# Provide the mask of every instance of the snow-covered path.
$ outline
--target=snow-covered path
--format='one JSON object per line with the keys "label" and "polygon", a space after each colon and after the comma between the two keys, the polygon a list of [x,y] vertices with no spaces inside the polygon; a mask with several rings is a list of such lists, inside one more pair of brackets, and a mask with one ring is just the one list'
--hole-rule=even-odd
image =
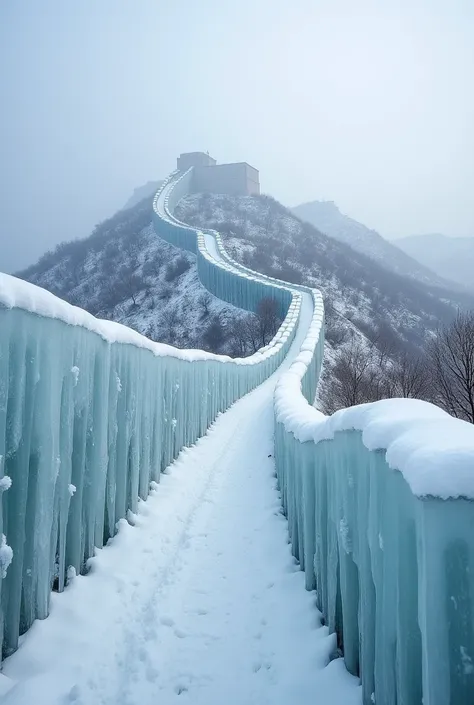
{"label": "snow-covered path", "polygon": [[[304,578],[291,555],[285,519],[281,512],[273,466],[273,389],[281,369],[272,378],[232,406],[192,448],[184,450],[162,478],[136,516],[121,521],[119,534],[90,561],[90,574],[74,578],[63,594],[52,594],[51,614],[45,621],[36,621],[13,656],[6,660],[0,679],[0,698],[3,705],[164,705],[187,702],[196,705],[360,705],[360,688],[339,659],[329,662],[336,642],[321,625],[314,595],[305,591]],[[299,330],[282,368],[287,368],[300,346],[313,311],[309,297],[304,297]]]}
{"label": "snow-covered path", "polygon": [[54,594],[50,618],[33,626],[18,652],[6,661],[1,685],[5,689],[17,681],[5,696],[5,704],[147,705],[190,702],[196,705],[307,704],[349,705],[360,702],[360,690],[339,659],[327,664],[335,642],[321,626],[313,594],[305,592],[303,576],[291,556],[286,527],[275,484],[272,454],[272,392],[274,380],[269,381],[234,405],[193,448],[183,452],[142,507],[133,527],[124,521],[117,537],[92,560],[92,574],[76,578],[62,595]]}

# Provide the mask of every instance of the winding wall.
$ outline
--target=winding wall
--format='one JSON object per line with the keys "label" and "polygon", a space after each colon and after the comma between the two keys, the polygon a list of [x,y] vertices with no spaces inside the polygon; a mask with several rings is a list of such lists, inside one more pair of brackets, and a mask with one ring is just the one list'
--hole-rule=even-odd
{"label": "winding wall", "polygon": [[190,172],[171,174],[155,198],[153,219],[157,233],[167,241],[195,253],[201,282],[214,294],[235,305],[254,312],[262,296],[273,296],[285,321],[270,344],[249,358],[238,360],[156,344],[118,324],[98,320],[31,285],[0,274],[0,535],[1,628],[5,653],[11,652],[35,618],[47,616],[51,586],[63,589],[67,569],[87,570],[88,558],[116,531],[116,525],[146,497],[150,483],[184,446],[195,442],[219,413],[274,372],[291,349],[296,333],[303,342],[288,371],[281,375],[275,390],[275,454],[277,473],[294,552],[306,574],[307,588],[316,588],[317,599],[330,631],[337,631],[348,669],[361,675],[364,703],[383,705],[471,705],[474,680],[474,428],[425,403],[412,400],[392,400],[346,409],[327,419],[312,406],[321,367],[323,348],[323,305],[319,291],[288,285],[248,270],[228,257],[217,232],[196,230],[174,219],[173,209],[189,188]]}
{"label": "winding wall", "polygon": [[[323,354],[323,306],[320,292],[275,281],[232,261],[225,251],[219,234],[208,230],[204,236],[187,244],[220,257],[236,275],[274,286],[285,286],[311,303],[313,314],[300,351],[287,372],[282,374],[275,390],[275,457],[283,504],[288,519],[293,551],[305,572],[307,589],[316,589],[317,601],[331,632],[337,632],[348,670],[361,677],[364,705],[428,705],[471,704],[474,685],[474,427],[454,419],[433,405],[415,400],[387,400],[343,410],[326,419],[313,405]],[[189,173],[176,176],[176,186],[170,182],[163,191],[165,216],[188,232],[189,228],[173,219],[172,210],[185,193]],[[221,294],[203,274],[202,281],[213,293]],[[238,296],[230,301],[240,305]]]}

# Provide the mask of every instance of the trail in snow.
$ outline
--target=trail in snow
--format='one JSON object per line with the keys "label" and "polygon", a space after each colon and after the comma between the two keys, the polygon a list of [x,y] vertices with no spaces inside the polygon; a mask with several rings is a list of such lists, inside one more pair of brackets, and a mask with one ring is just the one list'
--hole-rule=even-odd
{"label": "trail in snow", "polygon": [[[5,662],[0,685],[4,705],[145,705],[185,703],[196,705],[290,705],[360,705],[358,681],[346,672],[341,658],[331,661],[336,641],[321,625],[314,594],[305,591],[303,575],[290,553],[286,521],[282,514],[274,474],[272,397],[276,375],[221,415],[205,437],[181,454],[131,520],[134,526],[122,520],[118,535],[90,561],[90,575],[76,577],[63,594],[53,594],[50,617],[36,622],[24,638],[18,651]],[[306,300],[299,332],[285,367],[298,349],[312,311]]]}

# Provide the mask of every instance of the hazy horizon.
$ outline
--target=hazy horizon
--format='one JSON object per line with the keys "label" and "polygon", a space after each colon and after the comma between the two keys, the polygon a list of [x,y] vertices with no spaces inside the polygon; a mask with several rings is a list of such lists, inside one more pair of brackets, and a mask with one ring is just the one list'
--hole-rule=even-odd
{"label": "hazy horizon", "polygon": [[474,118],[474,93],[469,90],[474,74],[474,4],[464,1],[421,0],[379,3],[363,0],[355,6],[350,0],[299,0],[291,4],[274,0],[242,0],[238,3],[207,0],[192,4],[179,0],[167,6],[155,0],[102,0],[68,4],[53,0],[22,0],[0,6],[0,75],[4,100],[0,136],[0,270],[14,271],[30,263],[59,241],[88,236],[94,225],[122,207],[136,186],[162,178],[174,168],[176,156],[182,151],[207,150],[220,162],[247,161],[259,169],[262,189],[290,207],[311,200],[334,200],[341,210],[389,239],[413,234],[437,232],[453,236],[474,235]]}

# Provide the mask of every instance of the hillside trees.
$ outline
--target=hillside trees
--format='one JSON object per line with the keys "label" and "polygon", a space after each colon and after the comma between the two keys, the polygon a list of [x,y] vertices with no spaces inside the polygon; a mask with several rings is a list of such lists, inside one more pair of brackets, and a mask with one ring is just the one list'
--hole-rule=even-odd
{"label": "hillside trees", "polygon": [[388,341],[377,339],[367,343],[358,338],[353,337],[349,345],[340,347],[335,364],[331,371],[331,383],[325,385],[321,400],[325,413],[332,413],[340,408],[387,398],[400,397],[422,399],[436,404],[457,418],[474,423],[474,311],[458,313],[452,322],[441,327],[424,354],[417,355],[405,350],[391,350]]}
{"label": "hillside trees", "polygon": [[276,303],[271,297],[265,297],[259,302],[256,314],[235,321],[230,332],[230,340],[232,355],[237,356],[243,356],[254,353],[260,348],[268,344],[273,338],[281,324],[281,320],[278,315],[278,308]]}
{"label": "hillside trees", "polygon": [[439,331],[429,350],[429,359],[434,389],[433,400],[455,417],[474,423],[474,311],[468,312],[459,312],[451,324],[443,326]]}
{"label": "hillside trees", "polygon": [[330,414],[341,408],[395,397],[414,398],[432,400],[432,373],[426,357],[394,348],[389,336],[385,338],[381,336],[366,341],[352,334],[349,343],[339,348],[335,363],[330,372],[330,380],[324,384],[320,400],[324,412]]}

